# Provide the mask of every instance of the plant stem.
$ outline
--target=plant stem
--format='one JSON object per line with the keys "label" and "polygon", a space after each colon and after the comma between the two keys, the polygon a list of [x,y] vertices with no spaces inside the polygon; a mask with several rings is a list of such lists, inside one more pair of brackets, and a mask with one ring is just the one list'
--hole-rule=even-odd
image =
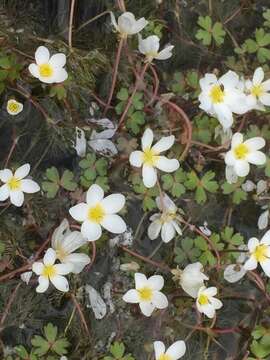
{"label": "plant stem", "polygon": [[72,50],[72,34],[73,20],[74,16],[75,2],[77,0],[71,0],[70,13],[69,19],[69,23],[68,40],[68,45],[71,52]]}

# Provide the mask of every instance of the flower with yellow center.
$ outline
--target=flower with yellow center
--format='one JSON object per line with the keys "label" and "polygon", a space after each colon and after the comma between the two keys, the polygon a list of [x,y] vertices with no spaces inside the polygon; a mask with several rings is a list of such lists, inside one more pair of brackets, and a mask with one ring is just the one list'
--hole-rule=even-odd
{"label": "flower with yellow center", "polygon": [[15,115],[19,114],[23,109],[23,104],[19,102],[14,99],[9,99],[11,100],[8,100],[6,109],[9,114],[14,116]]}
{"label": "flower with yellow center", "polygon": [[47,83],[61,83],[67,79],[68,75],[64,67],[66,63],[66,56],[62,53],[55,54],[51,56],[48,49],[43,46],[39,46],[35,53],[35,57],[36,63],[29,64],[29,70],[32,75],[37,78],[42,82]]}
{"label": "flower with yellow center", "polygon": [[174,238],[176,234],[182,234],[181,227],[180,229],[180,224],[177,213],[177,208],[174,203],[169,197],[168,195],[164,193],[163,198],[157,197],[156,202],[157,206],[161,212],[154,214],[149,218],[151,222],[148,228],[148,235],[151,240],[155,240],[159,235],[161,231],[161,238],[166,244]]}
{"label": "flower with yellow center", "polygon": [[158,275],[154,275],[147,279],[145,275],[141,273],[135,273],[135,289],[128,290],[123,297],[123,300],[128,303],[138,303],[141,310],[144,315],[148,317],[152,314],[156,307],[158,309],[165,309],[168,305],[168,301],[166,296],[160,291],[164,285],[164,280],[162,276]]}
{"label": "flower with yellow center", "polygon": [[142,171],[143,181],[144,185],[148,188],[155,186],[157,179],[157,169],[167,172],[172,172],[176,171],[179,167],[179,161],[175,159],[169,159],[166,157],[159,154],[171,148],[174,143],[175,139],[173,135],[161,138],[156,144],[152,146],[153,139],[154,135],[151,129],[147,128],[144,133],[141,140],[142,146],[142,151],[133,151],[130,155],[129,160],[132,166],[138,167],[142,167]]}
{"label": "flower with yellow center", "polygon": [[122,233],[126,231],[126,224],[120,216],[115,213],[119,212],[124,207],[125,201],[125,197],[121,194],[112,194],[104,198],[104,191],[99,185],[95,184],[88,189],[85,203],[80,203],[70,208],[69,213],[76,221],[82,222],[81,231],[83,237],[90,241],[94,241],[100,238],[102,234],[102,227],[111,232],[117,234]]}
{"label": "flower with yellow center", "polygon": [[270,80],[263,81],[264,79],[264,72],[262,67],[258,67],[255,71],[252,80],[247,80],[245,83],[246,90],[247,94],[246,99],[248,105],[250,109],[263,110],[265,109],[264,106],[270,106]]}
{"label": "flower with yellow center", "polygon": [[136,20],[134,14],[130,12],[125,12],[121,15],[119,17],[117,23],[114,15],[111,11],[111,20],[112,24],[117,32],[119,32],[119,33],[122,38],[127,38],[128,36],[136,34],[140,32],[148,23],[149,22],[144,19],[146,18],[141,18],[138,20]]}
{"label": "flower with yellow center", "polygon": [[32,266],[32,271],[39,276],[38,280],[39,284],[35,291],[42,293],[46,291],[49,286],[50,281],[59,291],[66,292],[69,290],[69,285],[67,279],[62,275],[66,275],[71,272],[73,268],[71,264],[55,264],[56,258],[56,252],[50,247],[45,254],[42,262],[34,262]]}
{"label": "flower with yellow center", "polygon": [[262,137],[257,137],[251,138],[245,141],[243,139],[243,135],[239,133],[235,133],[232,138],[231,143],[231,149],[226,153],[225,158],[225,162],[227,166],[231,168],[234,173],[238,176],[243,177],[248,175],[250,168],[250,164],[263,165],[266,161],[266,156],[262,152],[258,150],[265,146],[265,141]]}
{"label": "flower with yellow center", "polygon": [[139,51],[146,57],[145,61],[148,62],[153,62],[151,61],[155,59],[158,60],[164,60],[169,59],[172,55],[172,49],[175,47],[171,45],[165,47],[162,51],[159,51],[160,43],[160,39],[155,35],[149,36],[145,39],[142,39],[141,35],[139,33]]}
{"label": "flower with yellow center", "polygon": [[14,174],[10,169],[5,169],[0,171],[0,180],[5,184],[0,187],[0,201],[4,201],[10,198],[10,202],[14,205],[18,207],[22,206],[24,199],[24,193],[33,193],[37,192],[41,189],[38,184],[32,180],[28,179],[23,179],[29,174],[30,170],[30,164],[25,164],[17,169]]}
{"label": "flower with yellow center", "polygon": [[225,131],[231,128],[233,121],[233,113],[240,114],[246,113],[249,109],[246,102],[246,96],[243,90],[243,87],[238,75],[234,71],[229,71],[218,79],[215,74],[206,74],[200,81],[201,92],[199,96],[200,106],[198,106],[209,114],[209,115],[217,117],[217,118]]}
{"label": "flower with yellow center", "polygon": [[212,318],[216,315],[215,314],[216,310],[221,308],[223,306],[222,302],[218,299],[214,297],[217,293],[217,288],[215,287],[211,287],[207,288],[203,285],[199,290],[197,295],[196,306],[198,310],[200,313],[204,313],[207,317]]}
{"label": "flower with yellow center", "polygon": [[196,263],[189,264],[180,272],[179,277],[179,281],[180,285],[185,292],[189,295],[194,298],[196,298],[199,290],[203,285],[204,287],[204,281],[209,279],[203,272],[203,266],[200,262],[196,262]]}
{"label": "flower with yellow center", "polygon": [[260,264],[263,270],[268,277],[270,277],[270,230],[268,230],[260,241],[256,238],[252,238],[248,241],[249,259],[245,262],[244,267],[247,270],[253,270],[257,268],[258,263]]}
{"label": "flower with yellow center", "polygon": [[156,341],[154,342],[155,360],[177,360],[179,359],[185,354],[186,350],[186,346],[184,341],[178,341],[174,342],[166,351],[164,343],[160,341]]}
{"label": "flower with yellow center", "polygon": [[70,264],[73,266],[72,272],[77,274],[81,272],[85,266],[90,263],[90,257],[83,253],[76,253],[75,251],[79,248],[86,244],[86,240],[79,231],[70,231],[68,220],[64,219],[58,227],[54,231],[52,236],[51,245],[56,253],[56,257],[61,263]]}

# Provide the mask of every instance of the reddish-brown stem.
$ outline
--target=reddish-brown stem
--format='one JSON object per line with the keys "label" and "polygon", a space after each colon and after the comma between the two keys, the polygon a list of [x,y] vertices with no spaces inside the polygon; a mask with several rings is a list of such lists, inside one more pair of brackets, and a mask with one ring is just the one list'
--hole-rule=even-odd
{"label": "reddish-brown stem", "polygon": [[18,138],[16,136],[16,132],[15,128],[13,128],[13,132],[12,139],[13,137],[13,142],[7,157],[5,161],[4,168],[6,168],[13,153],[17,144],[18,140]]}
{"label": "reddish-brown stem", "polygon": [[171,270],[167,265],[160,263],[159,263],[148,258],[134,251],[129,249],[126,247],[122,245],[118,246],[124,251],[135,257],[156,267],[168,272],[171,272]]}
{"label": "reddish-brown stem", "polygon": [[149,65],[148,61],[144,66],[139,76],[140,77],[137,77],[133,91],[128,100],[124,110],[119,121],[118,125],[118,129],[122,127],[125,120],[125,118],[132,104],[133,99],[137,91],[139,86],[143,80],[145,73],[146,72]]}
{"label": "reddish-brown stem", "polygon": [[156,71],[153,65],[151,63],[150,65],[150,69],[153,75],[154,79],[154,87],[153,94],[151,98],[147,104],[146,107],[150,106],[157,96],[158,95],[159,85],[159,79]]}
{"label": "reddish-brown stem", "polygon": [[105,116],[110,106],[114,91],[116,83],[117,76],[122,50],[124,44],[126,39],[123,37],[121,37],[119,42],[117,52],[113,70],[112,82],[109,95],[107,101],[104,111],[103,115]]}
{"label": "reddish-brown stem", "polygon": [[123,0],[117,0],[118,8],[119,6],[120,11],[125,12],[126,10],[125,4]]}
{"label": "reddish-brown stem", "polygon": [[1,317],[0,324],[0,332],[2,331],[2,327],[9,312],[11,308],[12,304],[14,301],[18,290],[22,283],[19,283],[14,289],[11,294],[8,301],[6,306]]}
{"label": "reddish-brown stem", "polygon": [[76,298],[76,297],[72,292],[71,294],[70,293],[71,297],[71,298],[77,310],[83,324],[83,326],[85,330],[89,337],[90,337],[90,332],[85,318],[80,305]]}
{"label": "reddish-brown stem", "polygon": [[68,45],[71,52],[72,49],[72,34],[73,22],[74,14],[75,4],[75,0],[72,0],[71,3],[70,10],[69,23],[68,40]]}

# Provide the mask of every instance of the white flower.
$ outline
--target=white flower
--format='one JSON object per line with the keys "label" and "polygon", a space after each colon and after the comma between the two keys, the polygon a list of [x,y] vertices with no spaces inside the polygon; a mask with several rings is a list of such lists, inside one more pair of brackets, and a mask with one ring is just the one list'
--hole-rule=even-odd
{"label": "white flower", "polygon": [[154,146],[152,146],[153,138],[153,133],[151,129],[147,128],[144,133],[142,137],[141,143],[143,151],[133,151],[130,155],[129,160],[132,166],[138,167],[142,166],[142,170],[143,182],[146,187],[151,188],[156,184],[157,180],[157,173],[156,168],[166,172],[172,172],[176,171],[179,167],[179,161],[175,159],[169,159],[165,156],[161,156],[160,153],[165,151],[172,147],[174,143],[175,139],[174,135],[169,136],[161,138]]}
{"label": "white flower", "polygon": [[213,74],[206,74],[200,81],[200,86],[202,91],[199,96],[200,106],[198,106],[212,116],[216,116],[225,130],[231,127],[233,123],[233,117],[232,113],[243,114],[249,110],[246,100],[246,96],[242,90],[239,77],[234,71],[229,71],[219,79]]}
{"label": "white flower", "polygon": [[77,274],[81,272],[85,266],[90,263],[90,257],[83,253],[75,253],[76,250],[86,243],[86,240],[79,231],[70,231],[68,220],[64,219],[61,223],[59,227],[54,230],[51,241],[52,247],[56,253],[56,258],[62,263],[71,264],[73,267],[72,272]]}
{"label": "white flower", "polygon": [[21,280],[27,284],[28,285],[32,276],[33,272],[32,274],[32,271],[28,271],[23,273],[20,275]]}
{"label": "white flower", "polygon": [[6,110],[7,108],[7,112],[11,115],[16,115],[20,113],[23,109],[23,104],[19,102],[14,99],[10,99],[9,101],[8,99]]}
{"label": "white flower", "polygon": [[74,145],[73,143],[73,147],[76,151],[76,152],[79,157],[84,157],[86,153],[87,144],[85,136],[85,134],[84,130],[83,130],[78,127],[76,127],[76,140]]}
{"label": "white flower", "polygon": [[268,230],[260,241],[256,238],[252,238],[248,240],[249,259],[245,262],[244,267],[247,270],[253,270],[257,268],[258,263],[260,264],[263,270],[268,277],[270,277],[270,230]]}
{"label": "white flower", "polygon": [[258,219],[258,223],[257,223],[259,230],[262,230],[267,228],[269,221],[269,209],[266,210],[262,213],[261,214]]}
{"label": "white flower", "polygon": [[120,270],[123,271],[138,271],[140,267],[141,266],[137,263],[133,261],[129,262],[131,263],[125,263],[120,265]]}
{"label": "white flower", "polygon": [[68,75],[64,67],[66,63],[66,58],[65,54],[61,53],[54,54],[50,57],[49,51],[45,46],[41,46],[36,49],[35,56],[36,63],[30,64],[28,68],[33,77],[38,78],[41,82],[48,83],[61,83],[67,79]]}
{"label": "white flower", "polygon": [[251,109],[265,110],[264,109],[264,105],[269,106],[270,106],[270,80],[267,80],[263,82],[264,76],[264,72],[262,68],[263,67],[259,67],[255,70],[252,81],[251,80],[247,80],[245,84],[246,89],[248,93],[247,98],[247,102]]}
{"label": "white flower", "polygon": [[23,179],[28,175],[30,171],[30,164],[25,164],[18,168],[14,173],[9,169],[0,170],[0,180],[5,184],[0,187],[0,201],[6,201],[10,196],[10,202],[14,205],[18,207],[22,206],[24,199],[24,193],[34,193],[39,191],[40,189],[39,185],[35,182],[29,179]]}
{"label": "white flower", "polygon": [[225,170],[225,175],[226,181],[230,184],[236,183],[238,181],[238,177],[237,174],[236,174],[233,166],[230,166],[226,165]]}
{"label": "white flower", "polygon": [[134,14],[130,12],[125,12],[120,16],[119,17],[117,23],[114,15],[111,11],[111,20],[114,27],[116,31],[118,31],[122,37],[126,38],[127,36],[136,34],[140,32],[148,23],[148,21],[146,21],[144,17],[139,19],[140,20],[136,20]]}
{"label": "white flower", "polygon": [[148,235],[151,240],[157,239],[161,230],[161,237],[164,242],[167,243],[173,239],[176,233],[181,235],[182,233],[179,225],[179,221],[177,219],[177,208],[172,200],[168,196],[167,194],[164,194],[163,198],[157,197],[156,200],[157,207],[163,212],[154,214],[150,217],[151,223],[148,228]]}
{"label": "white flower", "polygon": [[120,216],[115,213],[119,212],[124,207],[125,201],[125,197],[121,194],[112,194],[104,198],[104,191],[99,185],[93,184],[87,192],[86,203],[80,203],[70,208],[69,213],[76,221],[82,222],[81,231],[82,235],[89,241],[94,241],[100,238],[102,234],[102,227],[115,234],[119,234],[126,231],[126,224]]}
{"label": "white flower", "polygon": [[200,313],[204,313],[208,318],[213,318],[215,315],[215,309],[219,309],[223,306],[222,302],[218,299],[214,297],[217,293],[217,288],[215,287],[211,287],[207,288],[204,286],[199,289],[197,296],[196,304],[197,308]]}
{"label": "white flower", "polygon": [[248,164],[262,165],[266,162],[266,158],[265,154],[258,150],[265,146],[265,140],[261,137],[256,137],[243,141],[243,135],[240,133],[235,133],[232,138],[231,145],[231,150],[226,153],[225,157],[225,161],[226,165],[232,167],[237,176],[243,177],[247,176],[250,170],[250,165]]}
{"label": "white flower", "polygon": [[180,278],[180,284],[183,290],[189,295],[194,298],[196,298],[198,293],[199,289],[204,286],[204,281],[209,279],[203,272],[203,265],[199,262],[195,262],[197,263],[188,264],[185,268],[181,273]]}
{"label": "white flower", "polygon": [[67,279],[62,275],[66,275],[71,272],[73,268],[71,264],[55,264],[56,258],[56,252],[51,248],[49,248],[44,255],[43,262],[34,262],[32,266],[33,272],[39,275],[38,282],[40,283],[36,289],[37,292],[42,293],[48,289],[49,285],[49,280],[59,291],[66,292],[69,290],[69,285]]}
{"label": "white flower", "polygon": [[224,279],[230,283],[234,283],[238,281],[242,278],[243,278],[246,273],[247,270],[240,264],[231,264],[227,266],[224,271]]}
{"label": "white flower", "polygon": [[256,184],[253,182],[249,180],[246,181],[246,182],[241,185],[243,191],[247,192],[251,192],[256,189]]}
{"label": "white flower", "polygon": [[174,342],[165,352],[165,346],[163,342],[159,341],[154,341],[155,360],[177,360],[179,359],[185,354],[186,350],[186,346],[184,341],[178,341]]}
{"label": "white flower", "polygon": [[142,54],[146,56],[146,61],[151,63],[153,59],[160,60],[164,60],[169,59],[172,55],[172,49],[175,47],[171,45],[166,46],[163,50],[159,51],[160,43],[160,39],[155,35],[149,36],[145,39],[144,40],[140,34],[139,35],[139,47],[138,45],[139,50]]}
{"label": "white flower", "polygon": [[168,305],[168,301],[166,296],[160,291],[164,285],[164,280],[162,276],[158,275],[154,275],[147,279],[145,275],[141,273],[135,273],[135,289],[128,290],[123,297],[123,300],[128,303],[139,303],[139,306],[143,314],[148,317],[151,315],[155,308],[162,309],[166,308]]}

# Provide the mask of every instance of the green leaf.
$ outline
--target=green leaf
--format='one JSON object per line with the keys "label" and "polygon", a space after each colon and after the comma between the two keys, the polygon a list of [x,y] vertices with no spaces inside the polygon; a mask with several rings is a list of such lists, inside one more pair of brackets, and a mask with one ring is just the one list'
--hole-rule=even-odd
{"label": "green leaf", "polygon": [[199,26],[208,31],[211,31],[212,27],[212,19],[208,16],[202,17],[204,16],[199,16],[198,20],[197,22]]}
{"label": "green leaf", "polygon": [[7,56],[3,56],[5,57],[0,57],[0,67],[4,69],[9,69],[11,66],[10,58]]}
{"label": "green leaf", "polygon": [[67,170],[65,170],[61,178],[61,186],[65,189],[69,191],[74,191],[77,187],[77,183],[72,179],[74,179],[74,175],[71,171]]}
{"label": "green leaf", "polygon": [[46,169],[46,176],[50,181],[55,182],[59,182],[60,180],[59,173],[57,169],[58,168],[53,167]]}
{"label": "green leaf", "polygon": [[131,115],[128,119],[126,125],[128,129],[132,130],[132,131],[136,136],[140,131],[141,127],[145,122],[145,117],[144,112],[140,111],[135,111],[135,112],[131,114]]}
{"label": "green leaf", "polygon": [[95,164],[95,167],[97,171],[98,175],[103,176],[107,174],[107,171],[108,163],[104,158],[100,158],[102,159],[97,160]]}
{"label": "green leaf", "polygon": [[116,96],[117,98],[118,99],[122,101],[126,101],[127,100],[129,96],[128,89],[126,88],[121,88],[119,92],[118,92]]}
{"label": "green leaf", "polygon": [[215,41],[218,46],[222,44],[223,44],[226,33],[223,29],[222,24],[220,22],[216,22],[213,27],[212,30],[212,34]]}
{"label": "green leaf", "polygon": [[29,355],[27,351],[24,346],[20,345],[18,346],[17,347],[16,345],[15,350],[18,356],[20,356],[20,358],[25,359],[29,359]]}
{"label": "green leaf", "polygon": [[110,350],[111,354],[116,358],[114,359],[121,359],[123,356],[125,352],[125,347],[123,343],[116,342],[115,341],[113,345],[111,345]]}
{"label": "green leaf", "polygon": [[206,241],[203,237],[199,236],[195,238],[194,243],[196,247],[203,251],[209,250],[208,249],[208,245]]}
{"label": "green leaf", "polygon": [[47,198],[51,199],[55,198],[56,195],[60,187],[58,184],[51,182],[44,181],[41,185],[42,185],[42,188],[46,193]]}
{"label": "green leaf", "polygon": [[31,339],[31,341],[32,345],[37,349],[34,349],[34,354],[39,356],[43,356],[44,355],[49,351],[50,345],[43,337],[36,335]]}
{"label": "green leaf", "polygon": [[52,350],[58,354],[59,355],[64,355],[68,353],[67,347],[68,348],[70,344],[66,338],[61,338],[54,342],[54,344],[52,346]]}
{"label": "green leaf", "polygon": [[48,323],[44,328],[44,332],[47,340],[50,342],[54,342],[56,340],[57,334],[57,326],[55,326],[51,323]]}

